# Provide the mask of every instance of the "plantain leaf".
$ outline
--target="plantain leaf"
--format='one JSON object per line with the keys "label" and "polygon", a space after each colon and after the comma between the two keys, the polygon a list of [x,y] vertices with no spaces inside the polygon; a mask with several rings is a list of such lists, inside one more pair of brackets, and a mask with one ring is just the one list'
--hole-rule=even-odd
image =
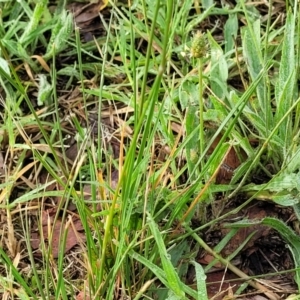
{"label": "plantain leaf", "polygon": [[[294,96],[295,87],[296,81],[296,76],[295,72],[296,68],[295,55],[295,17],[290,10],[287,15],[286,25],[281,58],[279,70],[279,75],[277,84],[275,86],[275,93],[276,103],[277,107],[275,117],[277,122],[283,117],[287,110],[291,107],[294,100],[297,100]],[[286,142],[286,145],[290,144],[292,140],[292,124],[290,121],[290,115],[281,125],[279,129],[280,136],[284,138]]]}

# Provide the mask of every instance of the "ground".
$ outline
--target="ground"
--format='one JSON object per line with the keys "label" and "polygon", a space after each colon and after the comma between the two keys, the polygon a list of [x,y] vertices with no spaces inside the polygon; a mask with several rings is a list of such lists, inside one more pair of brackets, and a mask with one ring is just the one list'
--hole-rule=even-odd
{"label": "ground", "polygon": [[170,1],[143,1],[107,3],[103,1],[78,2],[46,1],[22,3],[15,1],[2,4],[1,61],[1,141],[0,164],[1,171],[0,220],[2,225],[1,240],[0,293],[3,299],[203,299],[298,299],[298,271],[300,238],[298,212],[299,151],[298,146],[299,127],[298,64],[298,4],[281,1],[201,1]]}

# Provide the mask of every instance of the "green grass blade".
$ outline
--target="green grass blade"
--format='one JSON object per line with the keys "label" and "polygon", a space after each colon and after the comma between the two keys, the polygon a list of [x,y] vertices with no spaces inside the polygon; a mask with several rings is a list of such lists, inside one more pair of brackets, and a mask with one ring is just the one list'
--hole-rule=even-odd
{"label": "green grass blade", "polygon": [[[144,265],[155,274],[160,281],[166,286],[168,286],[168,282],[166,278],[166,275],[163,269],[161,269],[158,265],[151,262],[142,255],[132,250],[130,250],[129,253],[131,257],[132,257]],[[197,292],[192,289],[186,285],[184,284],[182,284],[181,289],[182,287],[182,292],[184,292],[189,295],[196,299],[197,297]]]}
{"label": "green grass blade", "polygon": [[156,242],[159,252],[164,272],[165,272],[167,281],[167,287],[174,292],[175,295],[180,299],[184,298],[184,293],[182,289],[182,283],[181,283],[177,273],[176,272],[174,267],[171,262],[170,256],[167,251],[164,243],[163,238],[157,226],[157,225],[152,218],[153,217],[148,216],[147,218],[149,223],[149,226]]}
{"label": "green grass blade", "polygon": [[5,263],[12,272],[12,273],[14,277],[21,285],[25,290],[27,294],[31,296],[33,299],[38,300],[38,297],[35,296],[32,291],[30,287],[22,277],[21,275],[15,267],[13,263],[9,258],[1,247],[0,248],[0,254]]}
{"label": "green grass blade", "polygon": [[206,276],[203,268],[200,264],[195,261],[193,263],[195,267],[196,274],[197,290],[197,300],[208,300],[207,290],[206,285],[206,280],[207,276]]}

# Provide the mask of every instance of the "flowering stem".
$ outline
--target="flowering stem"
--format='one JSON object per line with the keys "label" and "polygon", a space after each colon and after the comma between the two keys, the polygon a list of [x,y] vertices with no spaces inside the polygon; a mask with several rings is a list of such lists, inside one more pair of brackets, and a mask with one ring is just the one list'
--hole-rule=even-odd
{"label": "flowering stem", "polygon": [[[199,75],[199,128],[200,132],[199,137],[200,142],[199,145],[199,157],[203,157],[202,156],[204,152],[204,121],[203,114],[204,110],[203,91],[203,83],[202,62],[202,58],[199,58],[199,71],[198,69]],[[203,167],[203,161],[200,162],[201,170]]]}

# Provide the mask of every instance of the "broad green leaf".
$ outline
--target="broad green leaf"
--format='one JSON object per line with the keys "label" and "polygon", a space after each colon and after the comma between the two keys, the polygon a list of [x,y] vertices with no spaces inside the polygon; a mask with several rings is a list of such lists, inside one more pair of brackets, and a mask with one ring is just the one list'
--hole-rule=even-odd
{"label": "broad green leaf", "polygon": [[30,19],[30,21],[27,25],[24,32],[20,39],[20,43],[23,43],[24,38],[27,36],[38,27],[38,25],[44,13],[45,14],[47,11],[49,15],[47,6],[48,4],[48,0],[39,0],[35,6],[33,14]]}
{"label": "broad green leaf", "polygon": [[[286,26],[285,33],[283,41],[282,52],[279,70],[279,74],[278,81],[275,87],[275,93],[276,103],[277,107],[275,116],[277,122],[283,117],[286,112],[291,106],[295,99],[294,96],[296,79],[295,72],[296,68],[295,55],[295,17],[290,10],[287,15]],[[279,132],[282,137],[285,138],[287,144],[291,143],[292,139],[292,129],[291,125],[290,118],[286,118],[286,119],[279,128]]]}
{"label": "broad green leaf", "polygon": [[179,99],[181,106],[182,110],[188,109],[187,108],[191,105],[195,105],[198,103],[197,100],[199,96],[198,88],[196,84],[193,82],[185,80],[180,86],[179,89]]}
{"label": "broad green leaf", "polygon": [[234,41],[237,36],[238,30],[238,21],[237,14],[229,14],[229,16],[225,24],[224,29],[225,47],[225,53],[226,53],[234,49]]}
{"label": "broad green leaf", "polygon": [[293,152],[290,156],[289,154],[290,160],[289,158],[286,167],[286,171],[287,173],[291,173],[295,172],[299,169],[300,165],[300,149],[299,145],[296,147],[293,146],[295,145],[291,145],[292,149],[293,147],[294,153]]}
{"label": "broad green leaf", "polygon": [[74,76],[78,81],[80,78],[80,73],[76,70],[75,66],[68,66],[63,68],[62,68],[57,71],[57,75],[61,76],[64,75],[71,77]]}
{"label": "broad green leaf", "polygon": [[299,203],[299,193],[287,193],[289,194],[283,193],[278,193],[276,194],[271,196],[272,201],[273,201],[277,204],[281,205],[282,206],[293,206]]}
{"label": "broad green leaf", "polygon": [[38,105],[40,106],[45,105],[49,105],[51,102],[51,100],[52,86],[48,83],[46,75],[42,74],[41,73],[39,77],[39,81],[38,100]]}
{"label": "broad green leaf", "polygon": [[0,59],[0,68],[4,69],[2,70],[5,71],[10,77],[10,71],[9,66],[6,60],[4,60],[1,56]]}
{"label": "broad green leaf", "polygon": [[203,7],[206,9],[207,9],[213,5],[214,3],[214,1],[212,0],[203,0],[202,3]]}
{"label": "broad green leaf", "polygon": [[224,119],[225,117],[223,113],[220,110],[216,109],[207,109],[209,110],[205,111],[203,115],[204,121],[207,121],[212,122],[216,124],[220,124]]}
{"label": "broad green leaf", "polygon": [[51,37],[47,48],[45,56],[44,54],[44,59],[47,60],[52,57],[55,53],[58,53],[65,49],[68,46],[67,41],[70,37],[70,35],[73,29],[73,18],[72,14],[68,13],[64,10],[58,17],[57,15],[57,21],[54,28],[52,29],[51,33]]}
{"label": "broad green leaf", "polygon": [[[259,19],[252,24],[249,24],[242,32],[243,54],[245,58],[248,70],[253,81],[255,80],[263,68],[263,57],[260,37],[261,33],[261,24]],[[268,100],[266,96],[266,79],[262,78],[257,87],[256,91],[259,104],[259,108],[262,112],[262,117],[264,124],[264,130],[263,134],[265,137],[267,133],[266,131],[270,127],[271,117],[271,104]]]}
{"label": "broad green leaf", "polygon": [[280,175],[273,178],[269,183],[260,185],[251,184],[244,188],[244,191],[251,191],[251,193],[255,191],[259,191],[257,196],[261,199],[266,199],[274,201],[274,202],[283,206],[293,206],[299,204],[299,194],[300,190],[299,185],[300,176],[298,172],[297,174],[293,173],[289,174],[285,173],[281,173]]}
{"label": "broad green leaf", "polygon": [[299,181],[300,179],[300,174],[292,173],[288,174],[284,173],[282,173],[278,176],[274,177],[271,181],[267,186],[266,189],[272,192],[279,192],[286,191],[290,192],[295,189],[299,191],[300,191]]}
{"label": "broad green leaf", "polygon": [[227,93],[228,66],[222,49],[219,45],[214,39],[210,33],[208,33],[207,36],[210,44],[211,54],[211,65],[210,78],[212,91],[221,99],[225,97]]}
{"label": "broad green leaf", "polygon": [[[262,60],[261,44],[260,39],[261,32],[260,27],[260,22],[258,18],[251,26],[249,23],[248,27],[245,27],[242,32],[243,52],[248,68],[250,74],[252,79],[255,79],[263,67]],[[262,98],[262,95],[258,96]]]}

